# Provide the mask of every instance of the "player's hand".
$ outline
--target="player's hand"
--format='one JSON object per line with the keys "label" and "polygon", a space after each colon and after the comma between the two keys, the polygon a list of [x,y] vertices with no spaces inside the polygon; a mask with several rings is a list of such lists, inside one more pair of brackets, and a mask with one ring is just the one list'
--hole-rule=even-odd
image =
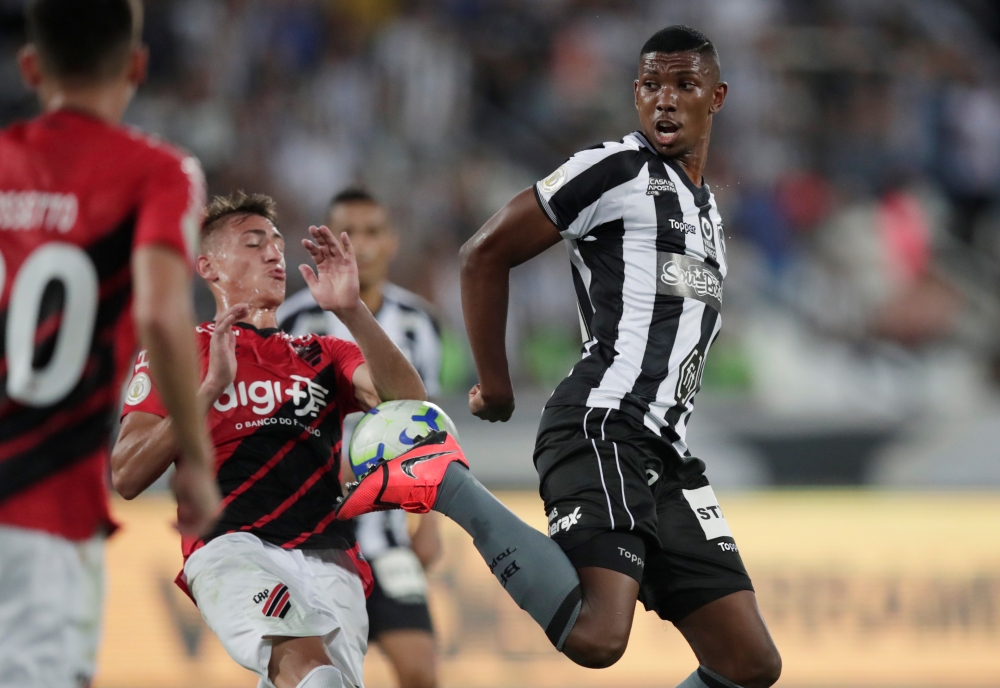
{"label": "player's hand", "polygon": [[308,250],[316,264],[316,271],[306,265],[300,265],[299,268],[313,297],[322,309],[336,313],[354,309],[361,305],[358,272],[354,250],[347,234],[343,232],[338,239],[326,226],[311,226],[309,230],[312,240],[306,239],[301,243]]}
{"label": "player's hand", "polygon": [[177,502],[178,530],[184,535],[205,535],[212,528],[220,508],[221,498],[212,468],[192,461],[178,461],[171,485]]}
{"label": "player's hand", "polygon": [[493,422],[506,422],[512,416],[515,406],[514,398],[512,393],[499,396],[484,396],[480,384],[476,384],[469,392],[469,405],[471,413],[476,417]]}
{"label": "player's hand", "polygon": [[216,400],[234,382],[237,371],[236,352],[236,335],[232,329],[235,323],[249,316],[249,308],[247,304],[236,304],[217,315],[213,332],[210,341],[208,370],[203,384]]}

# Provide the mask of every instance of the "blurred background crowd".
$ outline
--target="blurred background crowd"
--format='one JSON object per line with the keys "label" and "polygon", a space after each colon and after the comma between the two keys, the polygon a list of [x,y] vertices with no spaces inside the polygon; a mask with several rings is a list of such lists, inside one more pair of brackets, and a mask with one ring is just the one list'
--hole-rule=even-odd
{"label": "blurred background crowd", "polygon": [[[146,0],[145,38],[153,53],[149,80],[127,115],[128,122],[187,147],[202,160],[213,194],[241,188],[277,197],[283,232],[294,240],[321,217],[331,195],[348,184],[363,183],[389,205],[403,242],[392,279],[434,303],[446,333],[444,385],[458,400],[476,378],[462,326],[456,249],[505,202],[581,148],[621,137],[637,127],[632,92],[639,47],[654,30],[675,22],[695,26],[716,41],[730,92],[724,109],[716,118],[707,179],[723,210],[730,260],[723,332],[708,361],[690,445],[705,458],[716,484],[871,483],[894,485],[1000,485],[1000,105],[1000,8],[985,0],[347,0]],[[565,251],[560,246],[513,273],[509,329],[510,363],[526,408],[507,432],[531,434],[541,402],[579,356],[579,328]],[[37,105],[20,84],[13,55],[23,41],[22,0],[0,0],[0,125],[34,114]],[[526,456],[515,471],[497,474],[500,483],[534,479]],[[304,262],[307,255],[290,240],[289,264]],[[200,308],[207,319],[213,306],[201,294]]]}

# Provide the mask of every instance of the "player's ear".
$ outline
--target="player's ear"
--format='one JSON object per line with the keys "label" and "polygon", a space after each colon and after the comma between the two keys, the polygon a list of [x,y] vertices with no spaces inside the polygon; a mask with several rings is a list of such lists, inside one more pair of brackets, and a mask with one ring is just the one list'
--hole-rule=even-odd
{"label": "player's ear", "polygon": [[637,78],[634,82],[634,105],[637,111],[639,110],[638,96],[639,90],[639,81]]}
{"label": "player's ear", "polygon": [[30,90],[35,91],[39,89],[43,78],[43,75],[37,50],[33,44],[29,43],[20,49],[17,56],[18,66],[23,82]]}
{"label": "player's ear", "polygon": [[728,84],[725,82],[719,82],[716,86],[714,91],[712,103],[710,107],[710,113],[715,114],[721,110],[728,92]]}
{"label": "player's ear", "polygon": [[131,48],[127,70],[127,79],[130,84],[137,87],[145,81],[147,75],[149,60],[149,49],[144,45],[139,45]]}
{"label": "player's ear", "polygon": [[209,256],[202,254],[196,258],[196,270],[199,276],[207,282],[213,282],[218,280],[218,274]]}

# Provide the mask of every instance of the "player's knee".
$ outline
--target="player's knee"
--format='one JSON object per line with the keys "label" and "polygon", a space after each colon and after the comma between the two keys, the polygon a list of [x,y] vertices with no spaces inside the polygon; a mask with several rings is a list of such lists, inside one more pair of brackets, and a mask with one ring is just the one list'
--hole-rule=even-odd
{"label": "player's knee", "polygon": [[732,676],[726,675],[731,680],[744,688],[768,688],[777,682],[781,674],[782,662],[780,655],[774,645],[758,651],[744,657],[731,672]]}
{"label": "player's knee", "polygon": [[629,636],[628,629],[622,630],[609,629],[586,631],[578,633],[576,627],[567,640],[563,650],[564,654],[576,663],[587,668],[606,668],[616,663],[623,655],[627,647]]}

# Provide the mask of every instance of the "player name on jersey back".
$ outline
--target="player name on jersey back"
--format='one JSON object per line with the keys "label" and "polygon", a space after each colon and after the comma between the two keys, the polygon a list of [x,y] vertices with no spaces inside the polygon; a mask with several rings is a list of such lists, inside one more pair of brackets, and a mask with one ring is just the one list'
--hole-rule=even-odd
{"label": "player name on jersey back", "polygon": [[0,191],[0,230],[14,231],[45,230],[62,234],[69,232],[74,226],[78,217],[79,201],[75,193],[51,193],[36,191]]}

